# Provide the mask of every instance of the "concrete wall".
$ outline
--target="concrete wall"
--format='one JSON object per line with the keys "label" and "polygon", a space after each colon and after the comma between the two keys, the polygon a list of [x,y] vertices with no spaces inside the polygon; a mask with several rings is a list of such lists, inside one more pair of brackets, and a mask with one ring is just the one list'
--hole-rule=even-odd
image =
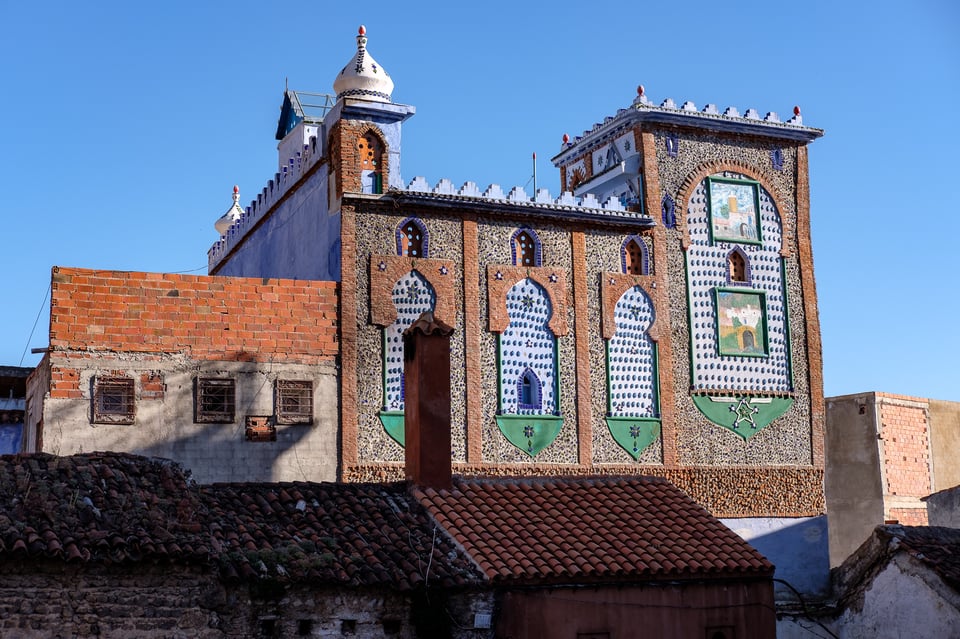
{"label": "concrete wall", "polygon": [[946,585],[926,567],[901,552],[872,579],[866,585],[853,604],[848,605],[835,626],[843,639],[874,639],[878,637],[957,637],[960,626],[960,595]]}
{"label": "concrete wall", "polygon": [[[282,363],[265,364],[229,361],[195,361],[175,355],[146,361],[112,357],[61,362],[54,358],[54,364],[70,364],[78,374],[79,397],[47,397],[44,406],[43,451],[61,455],[95,451],[119,451],[172,459],[191,471],[194,479],[202,483],[250,481],[333,481],[337,479],[338,375],[333,362],[310,365]],[[245,439],[246,416],[275,416],[274,390],[277,380],[312,380],[314,385],[313,424],[277,425],[277,441],[252,442]],[[93,390],[98,374],[134,378],[136,391],[136,415],[134,424],[94,424],[91,419]],[[194,381],[199,377],[229,377],[236,382],[236,407],[234,423],[194,423]],[[147,391],[147,379],[164,388],[161,392]]]}
{"label": "concrete wall", "polygon": [[926,498],[929,525],[956,528],[960,528],[960,487],[949,488],[933,494]]}
{"label": "concrete wall", "polygon": [[929,402],[930,442],[933,461],[933,490],[938,491],[960,485],[960,454],[956,453],[960,450],[960,402],[943,401],[930,399]]}
{"label": "concrete wall", "polygon": [[829,545],[830,567],[838,566],[870,536],[875,526],[884,523],[883,489],[879,451],[877,440],[878,407],[873,393],[827,398],[825,454],[826,458],[825,489],[829,527]]}

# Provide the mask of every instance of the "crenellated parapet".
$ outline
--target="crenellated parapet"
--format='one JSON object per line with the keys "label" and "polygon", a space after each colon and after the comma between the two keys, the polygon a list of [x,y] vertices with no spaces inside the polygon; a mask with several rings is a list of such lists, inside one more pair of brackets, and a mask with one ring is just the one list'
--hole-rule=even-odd
{"label": "crenellated parapet", "polygon": [[406,199],[415,199],[422,201],[472,203],[479,206],[514,207],[534,211],[572,216],[584,216],[622,219],[645,225],[650,220],[647,215],[624,205],[618,197],[610,197],[601,202],[592,192],[577,197],[567,190],[555,198],[547,189],[539,188],[532,197],[521,186],[515,186],[506,192],[499,184],[492,184],[482,191],[475,182],[468,181],[458,188],[447,178],[441,179],[434,187],[423,177],[416,177],[401,191],[391,191],[393,195]]}
{"label": "crenellated parapet", "polygon": [[323,154],[315,135],[295,156],[288,159],[288,163],[268,181],[256,198],[252,200],[239,217],[228,228],[218,241],[214,243],[208,251],[208,269],[215,267],[240,241],[282,198],[286,192],[323,159]]}
{"label": "crenellated parapet", "polygon": [[685,101],[679,105],[669,97],[657,105],[646,96],[642,85],[630,107],[619,109],[615,115],[607,117],[571,140],[565,135],[560,151],[552,160],[557,167],[567,163],[582,149],[591,147],[639,123],[663,124],[694,127],[721,132],[758,135],[804,143],[809,142],[823,135],[822,129],[804,126],[799,107],[794,107],[793,116],[785,121],[781,120],[776,112],[767,112],[763,117],[757,109],[749,108],[742,114],[736,107],[730,106],[721,111],[716,104],[708,104],[699,110],[693,101]]}

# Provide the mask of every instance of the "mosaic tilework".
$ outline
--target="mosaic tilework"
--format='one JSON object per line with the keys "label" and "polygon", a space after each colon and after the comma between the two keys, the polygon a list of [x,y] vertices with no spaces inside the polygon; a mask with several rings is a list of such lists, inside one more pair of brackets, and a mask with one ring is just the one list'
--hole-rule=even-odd
{"label": "mosaic tilework", "polygon": [[[423,214],[415,210],[395,210],[390,206],[362,208],[357,214],[357,258],[355,275],[357,302],[359,309],[370,309],[370,286],[369,271],[371,254],[390,255],[396,252],[396,229],[407,216],[416,216],[423,222],[430,234],[430,254],[432,258],[461,262],[461,223],[459,219]],[[359,462],[403,462],[404,449],[386,433],[378,416],[383,404],[383,329],[371,322],[367,312],[362,310],[357,316],[357,446]],[[456,461],[466,461],[465,409],[464,402],[465,384],[464,359],[463,288],[461,278],[454,277],[455,312],[445,319],[455,330],[451,343],[451,411],[452,425],[451,440],[452,458]]]}
{"label": "mosaic tilework", "polygon": [[[590,229],[586,234],[586,256],[588,291],[588,315],[586,325],[590,342],[590,368],[593,463],[598,464],[626,464],[632,466],[639,464],[662,464],[662,443],[659,438],[642,451],[636,462],[614,439],[605,423],[608,406],[608,401],[605,341],[602,336],[600,285],[603,272],[621,272],[620,250],[625,236],[621,233]],[[642,236],[647,245],[649,256],[653,258],[653,247],[649,235]]]}
{"label": "mosaic tilework", "polygon": [[[561,388],[557,401],[559,412],[564,418],[562,429],[553,443],[537,455],[536,462],[541,464],[576,463],[578,457],[576,407],[574,338],[571,330],[567,336],[557,337],[557,367]],[[484,463],[531,463],[530,457],[512,445],[501,432],[494,418],[499,407],[498,378],[490,373],[482,376],[481,396],[482,414],[482,459]],[[522,224],[519,220],[513,224],[501,220],[478,218],[478,253],[481,279],[480,290],[487,291],[486,270],[489,264],[511,265],[511,236]],[[565,229],[539,224],[529,224],[536,231],[541,243],[544,267],[555,266],[572,273],[570,235]],[[482,371],[497,371],[497,335],[485,330],[480,335],[480,365]],[[488,326],[488,298],[482,294],[479,299],[481,326]],[[567,304],[567,326],[574,327],[573,304]],[[619,243],[612,254],[618,260]]]}
{"label": "mosaic tilework", "polygon": [[[692,244],[687,252],[687,269],[691,308],[693,386],[695,390],[714,389],[788,393],[791,389],[785,307],[780,266],[781,226],[778,213],[769,194],[760,187],[760,212],[762,245],[744,245],[740,247],[748,258],[751,277],[751,289],[766,292],[766,326],[768,337],[768,358],[720,356],[717,346],[717,322],[714,295],[714,288],[728,285],[728,254],[734,245],[720,240],[711,246],[705,180],[696,189],[688,206],[686,218]],[[744,177],[729,172],[725,177]]]}
{"label": "mosaic tilework", "polygon": [[404,410],[404,391],[403,376],[404,362],[403,333],[422,313],[433,310],[436,300],[434,292],[429,283],[417,271],[411,271],[397,282],[393,289],[392,298],[397,311],[397,320],[390,326],[385,329],[384,343],[385,391],[384,410],[399,411]]}
{"label": "mosaic tilework", "polygon": [[[786,292],[789,314],[794,395],[798,401],[776,421],[748,441],[744,441],[734,434],[709,422],[695,407],[691,398],[683,389],[690,388],[690,338],[687,326],[688,300],[684,285],[672,285],[669,292],[673,354],[673,374],[678,391],[675,398],[676,446],[679,465],[810,465],[812,458],[809,389],[806,354],[804,349],[806,324],[799,268],[795,253],[784,259]],[[784,227],[792,233],[786,239],[788,247],[796,243],[796,211],[793,196],[796,177],[796,149],[784,147],[784,171],[764,173],[764,168],[769,167],[771,144],[758,140],[738,140],[737,146],[732,146],[720,136],[684,134],[684,152],[671,158],[664,147],[665,133],[656,133],[657,163],[662,194],[677,198],[686,177],[706,162],[744,162],[757,168],[757,172],[765,175],[764,186],[782,198],[780,211]],[[681,283],[685,268],[685,258],[679,229],[667,232],[667,260],[672,282]],[[687,202],[677,202],[678,211],[686,211]]]}
{"label": "mosaic tilework", "polygon": [[555,393],[556,375],[554,336],[548,327],[547,322],[552,312],[549,298],[543,288],[529,278],[515,284],[507,294],[507,308],[510,319],[508,327],[500,336],[500,360],[499,364],[500,384],[500,408],[502,413],[531,415],[538,414],[553,414],[556,409]]}
{"label": "mosaic tilework", "polygon": [[638,285],[625,292],[616,305],[614,313],[617,328],[614,337],[609,340],[608,349],[610,408],[611,415],[621,417],[657,417],[654,345],[647,332],[654,320],[654,312],[651,300]]}

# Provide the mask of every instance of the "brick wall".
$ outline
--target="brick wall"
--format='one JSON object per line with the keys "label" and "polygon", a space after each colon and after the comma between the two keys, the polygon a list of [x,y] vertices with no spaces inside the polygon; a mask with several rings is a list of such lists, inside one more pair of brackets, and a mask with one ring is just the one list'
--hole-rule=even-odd
{"label": "brick wall", "polygon": [[931,475],[930,442],[927,403],[924,399],[877,393],[879,412],[879,437],[881,444],[886,517],[908,525],[925,525],[927,521],[925,507],[922,502],[909,503],[931,493]]}
{"label": "brick wall", "polygon": [[[49,347],[53,350],[109,351],[140,353],[184,353],[196,359],[261,362],[280,361],[310,364],[332,360],[339,352],[337,319],[338,311],[338,288],[335,282],[320,282],[90,270],[53,267]],[[53,370],[51,385],[68,393],[76,392],[73,372]]]}

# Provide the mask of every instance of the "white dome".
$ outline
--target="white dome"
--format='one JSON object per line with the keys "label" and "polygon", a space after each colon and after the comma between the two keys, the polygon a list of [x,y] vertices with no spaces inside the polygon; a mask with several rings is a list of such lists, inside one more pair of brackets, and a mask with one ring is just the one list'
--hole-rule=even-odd
{"label": "white dome", "polygon": [[231,225],[241,218],[243,211],[239,204],[239,187],[235,185],[233,188],[233,203],[229,210],[215,222],[215,228],[220,236],[225,236]]}
{"label": "white dome", "polygon": [[392,80],[386,72],[370,55],[366,49],[367,40],[365,27],[361,24],[357,38],[357,52],[340,73],[334,82],[333,87],[337,99],[348,97],[383,102],[390,102],[394,84]]}

